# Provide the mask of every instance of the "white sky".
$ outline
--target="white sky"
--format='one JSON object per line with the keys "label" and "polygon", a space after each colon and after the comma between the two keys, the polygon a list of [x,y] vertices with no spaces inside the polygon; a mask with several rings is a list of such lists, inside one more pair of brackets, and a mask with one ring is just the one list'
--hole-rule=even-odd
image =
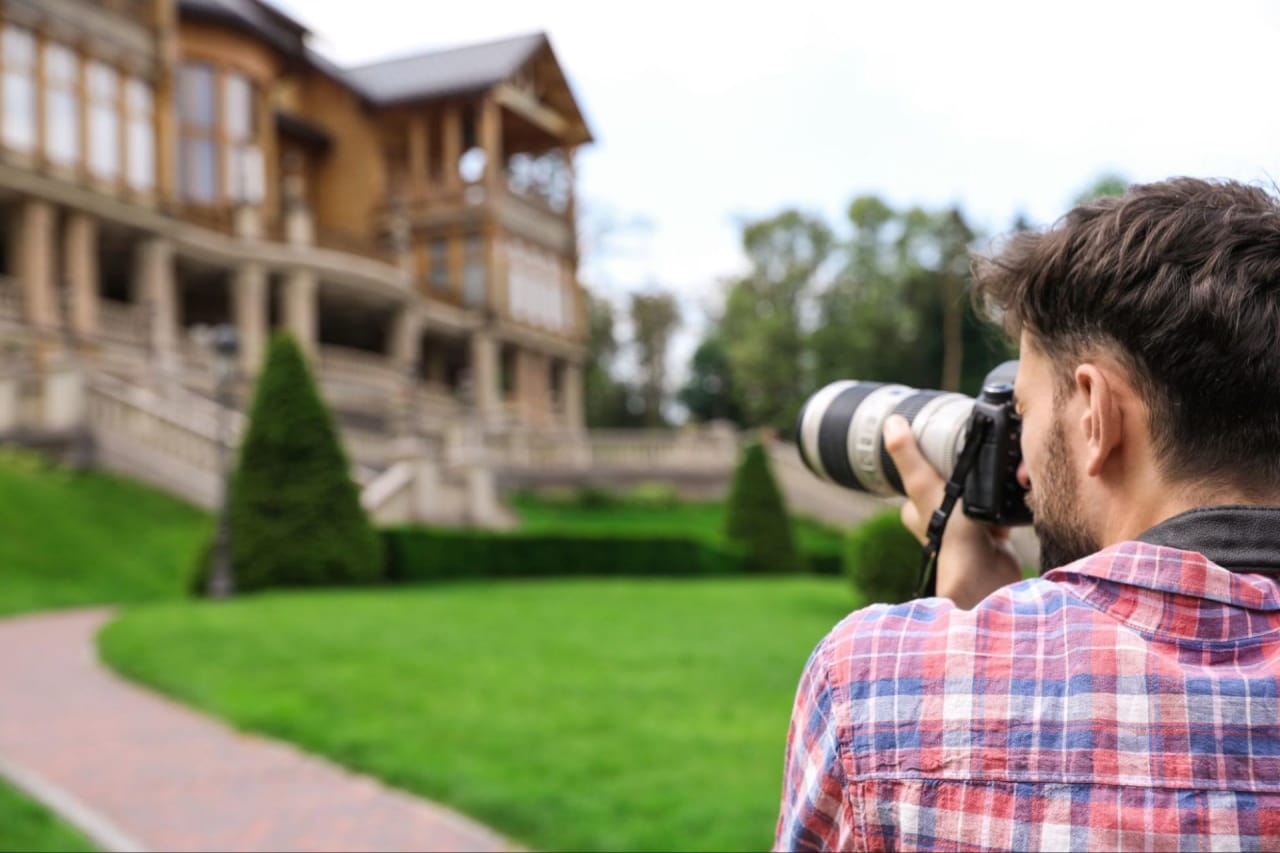
{"label": "white sky", "polygon": [[627,292],[655,283],[680,293],[688,326],[672,358],[678,376],[702,326],[702,306],[718,303],[718,280],[740,268],[736,221],[794,206],[821,213],[838,226],[848,201],[857,194],[878,192],[892,204],[960,205],[977,225],[992,233],[1007,229],[1018,210],[1040,224],[1063,214],[1072,197],[1104,171],[1148,181],[1178,173],[1280,182],[1280,7],[1259,2],[1001,2],[931,3],[794,0],[769,4],[694,0],[620,4],[590,0],[497,0],[468,3],[399,0],[274,0],[315,32],[317,48],[344,65],[542,29],[547,32],[598,141],[580,157],[582,205],[647,226],[628,229],[583,267],[584,284],[621,302]]}

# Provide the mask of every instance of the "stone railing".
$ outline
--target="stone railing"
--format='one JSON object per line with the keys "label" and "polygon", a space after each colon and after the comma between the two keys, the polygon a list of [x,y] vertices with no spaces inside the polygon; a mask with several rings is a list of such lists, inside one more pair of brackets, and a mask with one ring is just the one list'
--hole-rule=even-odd
{"label": "stone railing", "polygon": [[98,328],[100,337],[107,341],[142,347],[147,347],[150,335],[150,325],[148,312],[145,306],[104,299],[98,303]]}
{"label": "stone railing", "polygon": [[22,298],[16,281],[12,278],[5,276],[0,276],[0,320],[7,320],[17,322],[22,322],[24,318]]}
{"label": "stone railing", "polygon": [[647,430],[594,430],[584,434],[569,431],[539,432],[512,430],[485,436],[483,452],[494,467],[517,470],[547,469],[652,471],[656,478],[672,472],[713,471],[732,470],[738,455],[738,436],[730,427],[684,428],[677,431]]}
{"label": "stone railing", "polygon": [[355,382],[363,385],[376,384],[382,387],[398,387],[404,378],[400,371],[396,370],[386,355],[357,349],[326,344],[322,344],[317,347],[318,357],[317,362],[324,379]]}

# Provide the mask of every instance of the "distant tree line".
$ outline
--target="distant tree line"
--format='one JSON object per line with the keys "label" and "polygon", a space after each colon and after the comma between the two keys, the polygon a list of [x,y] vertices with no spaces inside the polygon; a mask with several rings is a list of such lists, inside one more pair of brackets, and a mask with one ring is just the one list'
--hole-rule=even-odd
{"label": "distant tree line", "polygon": [[[587,378],[587,419],[590,426],[661,426],[674,396],[693,421],[727,420],[742,426],[772,426],[788,434],[806,397],[823,384],[843,378],[890,382],[976,394],[987,371],[1014,353],[999,332],[978,319],[970,300],[969,250],[981,239],[960,208],[895,208],[874,194],[853,198],[839,230],[817,215],[793,209],[742,224],[741,243],[748,264],[746,273],[723,282],[723,302],[712,315],[688,366],[687,380],[680,389],[668,388],[668,347],[682,320],[672,294],[656,289],[632,295],[628,307],[636,369],[629,379],[618,378],[617,363],[622,346],[616,334],[614,306],[598,299],[590,301],[590,365]],[[1076,202],[1123,192],[1128,182],[1118,175],[1104,175],[1076,197]],[[1020,214],[1010,230],[1029,227]]]}

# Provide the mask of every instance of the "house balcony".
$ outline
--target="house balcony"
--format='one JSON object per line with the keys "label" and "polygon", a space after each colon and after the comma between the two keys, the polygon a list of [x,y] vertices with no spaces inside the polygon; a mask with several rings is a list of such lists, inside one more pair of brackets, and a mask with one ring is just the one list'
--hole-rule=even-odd
{"label": "house balcony", "polygon": [[432,186],[419,193],[407,195],[403,200],[390,201],[377,210],[377,226],[380,231],[390,231],[398,215],[407,215],[411,229],[431,232],[479,229],[488,222],[495,222],[502,233],[524,238],[559,254],[572,254],[575,250],[575,231],[572,210],[557,211],[546,201],[531,194],[519,192],[512,187],[483,182],[470,182],[453,186]]}

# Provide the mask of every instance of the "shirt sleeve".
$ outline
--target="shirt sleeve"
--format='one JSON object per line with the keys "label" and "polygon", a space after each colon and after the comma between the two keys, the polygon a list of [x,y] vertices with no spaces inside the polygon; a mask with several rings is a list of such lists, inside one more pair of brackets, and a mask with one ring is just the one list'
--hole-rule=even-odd
{"label": "shirt sleeve", "polygon": [[780,814],[775,834],[774,851],[823,851],[839,849],[841,839],[848,838],[850,827],[842,825],[847,812],[844,807],[845,775],[840,756],[835,720],[832,711],[832,691],[824,654],[825,640],[811,654],[799,682],[787,740]]}

